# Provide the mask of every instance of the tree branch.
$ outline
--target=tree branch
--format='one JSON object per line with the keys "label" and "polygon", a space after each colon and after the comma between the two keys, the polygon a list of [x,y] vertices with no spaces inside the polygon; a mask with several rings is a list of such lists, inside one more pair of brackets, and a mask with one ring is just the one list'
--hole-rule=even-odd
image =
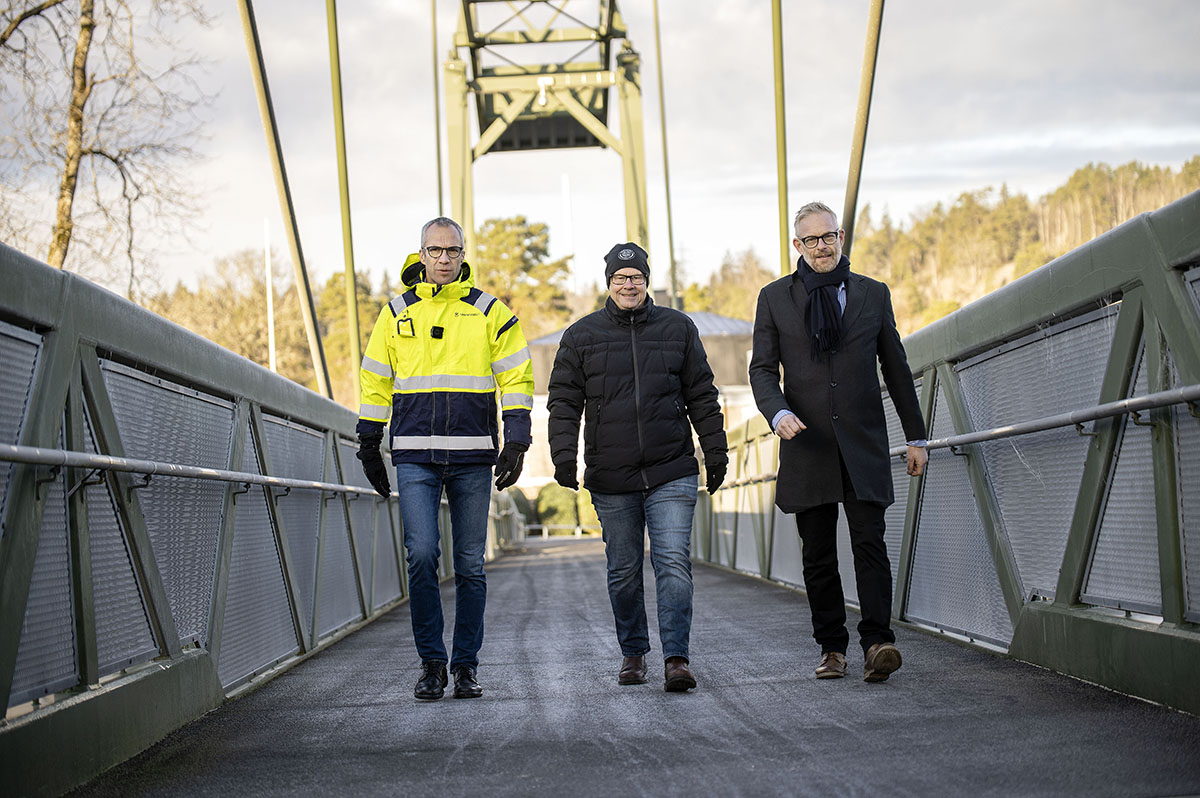
{"label": "tree branch", "polygon": [[47,0],[34,7],[28,9],[20,14],[11,21],[0,34],[0,47],[3,47],[20,26],[23,22],[33,17],[40,16],[46,11],[56,6],[64,4],[65,0]]}

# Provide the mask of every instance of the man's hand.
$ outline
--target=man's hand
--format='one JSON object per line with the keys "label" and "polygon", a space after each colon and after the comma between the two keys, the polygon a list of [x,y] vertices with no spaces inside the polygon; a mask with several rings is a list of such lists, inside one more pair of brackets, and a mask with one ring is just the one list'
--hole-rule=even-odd
{"label": "man's hand", "polygon": [[706,487],[708,494],[713,495],[720,487],[725,479],[727,471],[727,463],[706,463]]}
{"label": "man's hand", "polygon": [[554,476],[556,481],[560,486],[578,491],[579,486],[576,474],[576,468],[574,463],[567,465],[560,465],[556,466]]}
{"label": "man's hand", "polygon": [[495,469],[496,480],[495,485],[496,489],[502,491],[514,484],[520,476],[523,466],[523,460],[524,452],[528,449],[528,445],[523,443],[506,442],[499,455]]}
{"label": "man's hand", "polygon": [[388,498],[391,493],[390,483],[379,447],[383,435],[377,436],[360,436],[360,449],[355,456],[362,462],[363,472],[375,490],[384,498]]}
{"label": "man's hand", "polygon": [[906,471],[909,476],[919,476],[924,472],[928,459],[928,453],[926,447],[914,446],[908,446],[906,454]]}
{"label": "man's hand", "polygon": [[790,413],[779,420],[775,430],[779,437],[788,441],[807,428],[796,415]]}

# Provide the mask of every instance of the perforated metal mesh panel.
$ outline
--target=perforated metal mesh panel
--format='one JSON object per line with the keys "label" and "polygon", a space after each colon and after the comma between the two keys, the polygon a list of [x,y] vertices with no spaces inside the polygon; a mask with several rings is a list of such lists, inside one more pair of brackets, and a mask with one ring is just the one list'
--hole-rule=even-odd
{"label": "perforated metal mesh panel", "polygon": [[326,494],[324,510],[324,538],[318,589],[319,605],[318,632],[323,636],[360,617],[361,613],[358,596],[343,503],[340,496],[331,497]]}
{"label": "perforated metal mesh panel", "polygon": [[[151,629],[141,586],[135,574],[127,538],[107,483],[89,485],[84,489],[86,497],[98,663],[100,675],[113,673],[130,664],[145,661],[158,655],[159,651]],[[86,452],[98,452],[89,416],[86,420]]]}
{"label": "perforated metal mesh panel", "polygon": [[[1191,415],[1187,407],[1177,405],[1172,410],[1176,436],[1176,453],[1178,464],[1178,486],[1181,508],[1182,543],[1186,597],[1185,617],[1192,622],[1200,622],[1200,419]],[[1181,386],[1177,369],[1172,361],[1171,366],[1172,388]]]}
{"label": "perforated metal mesh panel", "polygon": [[[1131,416],[1126,418],[1119,447],[1115,455],[1115,467],[1082,595],[1083,602],[1153,613],[1161,613],[1161,588],[1157,541],[1157,526],[1150,428],[1134,424]],[[1148,391],[1144,352],[1138,359],[1133,396],[1145,395]]]}
{"label": "perforated metal mesh panel", "polygon": [[[234,523],[234,536],[229,571],[218,672],[222,685],[229,689],[300,649],[289,603],[279,554],[263,486],[251,486],[248,492],[237,496]],[[260,474],[256,448],[248,423],[244,426],[245,448],[242,470],[248,473]]]}
{"label": "perforated metal mesh panel", "polygon": [[[316,580],[316,557],[321,501],[319,491],[293,490],[283,496],[276,490],[276,502],[287,537],[290,555],[301,603],[302,616],[307,628],[311,628],[314,592]],[[281,419],[264,416],[263,425],[274,476],[324,482],[324,436],[316,431]]]}
{"label": "perforated metal mesh panel", "polygon": [[[1011,639],[1012,628],[985,533],[963,459],[944,449],[931,450],[924,488],[921,513],[918,518],[906,618],[1006,646]],[[935,406],[932,438],[950,437],[955,431],[939,385]]]}
{"label": "perforated metal mesh panel", "polygon": [[[775,488],[773,480],[749,485],[742,489],[745,494],[743,519],[739,523],[744,522],[751,531],[755,541],[754,574],[761,575],[761,564],[765,561],[770,569],[769,548],[772,532],[771,528],[774,492]],[[761,473],[760,469],[750,473]]]}
{"label": "perforated metal mesh panel", "polygon": [[[206,642],[217,549],[226,484],[214,481],[159,477],[137,492],[178,633],[184,644],[195,641]],[[108,361],[100,361],[127,457],[222,469],[228,468],[233,412],[232,403]]]}
{"label": "perforated metal mesh panel", "polygon": [[761,571],[759,553],[761,534],[758,518],[754,511],[755,507],[751,500],[750,488],[735,491],[739,505],[736,522],[737,550],[737,569],[750,574],[759,575]]}
{"label": "perforated metal mesh panel", "polygon": [[[958,367],[964,397],[973,429],[989,429],[1096,405],[1115,328],[1117,305],[1003,347]],[[1056,586],[1089,445],[1091,439],[1078,434],[1073,426],[979,444],[1026,598],[1032,593],[1053,597]]]}
{"label": "perforated metal mesh panel", "polygon": [[[375,543],[374,539],[375,523],[375,506],[374,495],[347,494],[348,506],[360,571],[363,582],[363,594],[369,598],[372,594],[372,582],[374,570]],[[343,439],[339,441],[345,484],[371,489],[370,481],[366,479],[359,460],[356,459],[357,445]]]}
{"label": "perforated metal mesh panel", "polygon": [[[1185,617],[1191,622],[1200,622],[1200,419],[1195,418],[1184,408],[1178,406],[1173,410],[1176,430],[1176,449],[1179,462],[1178,487],[1180,493],[1185,583],[1187,603]],[[1198,314],[1200,312],[1200,268],[1192,268],[1187,276]],[[1172,362],[1172,386],[1181,385],[1177,371]]]}
{"label": "perforated metal mesh panel", "polygon": [[[19,437],[41,341],[40,336],[4,323],[0,322],[0,377],[0,442],[15,445],[19,443]],[[0,462],[0,519],[7,503],[8,487],[13,464],[8,462]],[[4,532],[0,526],[0,537]]]}
{"label": "perforated metal mesh panel", "polygon": [[[400,589],[402,595],[406,595],[408,582],[407,565],[407,550],[404,544],[403,524],[401,519],[397,502],[393,501],[388,504],[388,511],[395,529],[399,547],[399,569],[401,582]],[[395,482],[394,470],[390,468],[390,460],[384,459],[388,463],[393,486]]]}
{"label": "perforated metal mesh panel", "polygon": [[852,548],[850,542],[848,524],[843,505],[838,504],[837,537],[837,550],[839,578],[841,582],[845,602],[852,606],[859,606],[859,602],[854,567]]}
{"label": "perforated metal mesh panel", "polygon": [[[9,701],[9,706],[75,685],[80,680],[75,653],[72,579],[66,513],[64,476],[43,485],[40,490],[47,492],[24,620],[22,628]],[[62,435],[57,446],[63,447]]]}
{"label": "perforated metal mesh panel", "polygon": [[[897,580],[900,554],[911,478],[907,474],[905,460],[894,457],[891,461],[891,472],[895,501],[885,510],[885,540],[892,576],[893,588]],[[904,444],[907,440],[901,423],[888,393],[884,391],[883,399],[889,448]],[[914,380],[915,389],[919,397],[922,389],[922,379]]]}
{"label": "perforated metal mesh panel", "polygon": [[444,490],[443,492],[438,514],[440,538],[440,550],[443,554],[440,558],[440,568],[441,578],[448,578],[454,576],[454,557],[450,554],[453,550],[452,537],[452,520]]}
{"label": "perforated metal mesh panel", "polygon": [[730,567],[735,567],[735,549],[736,541],[734,531],[736,513],[737,491],[719,491],[713,498],[713,562]]}
{"label": "perforated metal mesh panel", "polygon": [[800,587],[804,587],[801,547],[794,515],[784,513],[776,507],[772,507],[775,516],[771,568],[771,578],[783,582]]}
{"label": "perforated metal mesh panel", "polygon": [[376,516],[376,548],[374,564],[374,609],[400,597],[401,586],[397,562],[395,541],[393,537],[387,504],[378,501]]}

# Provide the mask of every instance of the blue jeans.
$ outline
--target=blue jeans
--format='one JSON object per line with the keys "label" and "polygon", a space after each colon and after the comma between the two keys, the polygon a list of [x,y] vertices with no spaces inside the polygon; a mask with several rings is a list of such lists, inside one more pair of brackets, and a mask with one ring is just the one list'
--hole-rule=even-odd
{"label": "blue jeans", "polygon": [[666,483],[651,490],[617,494],[591,494],[592,501],[601,522],[606,549],[608,589],[620,648],[624,656],[641,656],[650,651],[643,585],[644,531],[648,529],[651,559],[655,576],[660,640],[664,659],[675,656],[688,658],[693,592],[690,557],[690,541],[694,509],[697,499],[697,476],[690,476]]}
{"label": "blue jeans", "polygon": [[440,554],[439,507],[444,485],[450,508],[455,578],[456,611],[451,669],[463,665],[478,667],[477,654],[483,640],[486,591],[484,563],[488,514],[491,497],[492,467],[485,464],[458,465],[401,463],[396,465],[396,486],[407,554],[410,607],[415,645],[422,661],[448,661],[443,636],[444,627],[439,584],[438,563]]}

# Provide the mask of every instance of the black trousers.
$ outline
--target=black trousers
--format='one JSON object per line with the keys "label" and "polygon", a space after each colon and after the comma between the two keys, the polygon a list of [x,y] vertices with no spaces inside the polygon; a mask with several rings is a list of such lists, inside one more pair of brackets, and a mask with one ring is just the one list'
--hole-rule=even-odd
{"label": "black trousers", "polygon": [[[847,517],[862,619],[857,627],[864,652],[875,643],[896,641],[890,626],[892,583],[890,564],[884,539],[885,509],[883,505],[858,500],[845,467],[842,463],[843,507]],[[796,513],[797,526],[802,543],[803,574],[814,626],[813,636],[823,651],[846,652],[849,640],[846,624],[845,600],[838,568],[837,551],[838,503],[828,503]]]}

